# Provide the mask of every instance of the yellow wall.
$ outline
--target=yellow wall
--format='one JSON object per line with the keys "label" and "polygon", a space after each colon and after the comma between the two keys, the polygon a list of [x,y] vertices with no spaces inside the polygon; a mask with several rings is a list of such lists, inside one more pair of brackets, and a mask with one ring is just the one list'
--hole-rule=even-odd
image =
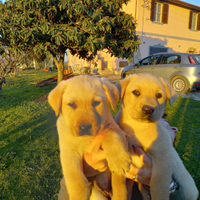
{"label": "yellow wall", "polygon": [[150,20],[150,10],[151,4],[147,5],[147,3],[143,9],[143,0],[132,0],[131,4],[129,4],[133,6],[125,6],[124,9],[125,12],[132,13],[135,17],[135,11],[133,8],[137,1],[137,11],[136,15],[137,25],[137,33],[141,37],[142,43],[140,47],[142,58],[149,55],[149,46],[160,45],[158,44],[168,47],[168,52],[187,52],[188,48],[192,47],[196,48],[198,54],[200,51],[200,31],[193,31],[188,28],[190,10],[177,6],[169,4],[168,24],[155,23]]}
{"label": "yellow wall", "polygon": [[68,65],[72,67],[77,66],[75,65],[80,65],[80,67],[87,67],[89,65],[87,61],[82,59],[80,59],[76,56],[72,56],[69,51],[68,53]]}

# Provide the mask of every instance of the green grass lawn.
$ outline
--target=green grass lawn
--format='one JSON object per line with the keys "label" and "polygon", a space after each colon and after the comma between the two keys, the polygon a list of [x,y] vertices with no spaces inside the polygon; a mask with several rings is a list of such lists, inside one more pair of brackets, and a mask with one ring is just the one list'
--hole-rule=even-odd
{"label": "green grass lawn", "polygon": [[[47,101],[41,102],[36,101],[50,92],[56,85],[50,85],[42,87],[34,87],[31,83],[56,75],[57,72],[33,71],[21,71],[17,77],[6,77],[7,83],[3,85],[2,93],[0,99],[0,199],[5,200],[40,200],[57,199],[59,190],[59,183],[62,176],[59,156],[58,139],[56,127],[56,118],[54,113]],[[186,99],[179,97],[172,107],[168,104],[166,110],[167,114],[167,119],[172,126],[176,126],[179,130],[177,134],[176,148],[186,167],[195,180],[200,191],[200,146],[200,102],[190,99]],[[116,112],[119,108],[118,104]]]}

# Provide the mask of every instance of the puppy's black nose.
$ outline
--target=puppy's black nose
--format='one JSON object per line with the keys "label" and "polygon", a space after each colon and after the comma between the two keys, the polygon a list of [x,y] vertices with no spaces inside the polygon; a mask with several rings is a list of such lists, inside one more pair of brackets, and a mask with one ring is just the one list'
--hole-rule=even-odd
{"label": "puppy's black nose", "polygon": [[145,105],[142,107],[142,112],[146,115],[150,115],[154,112],[154,108],[153,108],[149,106]]}
{"label": "puppy's black nose", "polygon": [[92,125],[90,124],[81,124],[79,127],[80,132],[86,134],[88,133],[88,135],[90,131],[92,127]]}

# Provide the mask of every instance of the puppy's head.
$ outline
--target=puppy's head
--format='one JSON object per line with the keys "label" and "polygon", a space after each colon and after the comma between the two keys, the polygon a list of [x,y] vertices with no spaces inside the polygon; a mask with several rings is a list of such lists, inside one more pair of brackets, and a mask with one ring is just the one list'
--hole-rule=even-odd
{"label": "puppy's head", "polygon": [[135,74],[124,79],[118,82],[116,85],[119,89],[121,98],[123,99],[122,102],[123,109],[134,119],[138,121],[149,122],[154,122],[159,120],[163,114],[165,109],[166,100],[169,99],[171,105],[176,101],[177,95],[173,88],[162,78],[149,74],[144,74]]}
{"label": "puppy's head", "polygon": [[72,134],[76,136],[89,135],[95,135],[104,128],[109,111],[109,103],[111,104],[112,108],[114,108],[119,98],[119,94],[118,89],[105,78],[98,78],[90,76],[85,75],[81,75],[65,81],[60,82],[50,93],[48,97],[48,101],[55,112],[57,117],[60,113],[60,117],[63,125],[69,129]]}

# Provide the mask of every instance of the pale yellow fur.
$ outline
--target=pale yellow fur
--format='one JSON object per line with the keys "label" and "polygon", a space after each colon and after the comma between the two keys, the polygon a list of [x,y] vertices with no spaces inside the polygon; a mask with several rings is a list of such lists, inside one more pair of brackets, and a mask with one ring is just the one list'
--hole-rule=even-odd
{"label": "pale yellow fur", "polygon": [[[97,78],[85,75],[81,75],[62,82],[49,94],[48,99],[57,116],[59,115],[57,122],[57,126],[59,138],[60,156],[63,174],[65,178],[66,185],[70,200],[102,200],[107,199],[94,187],[91,192],[88,181],[83,172],[83,153],[94,137],[102,131],[106,125],[113,124],[113,129],[106,132],[103,136],[102,145],[108,164],[110,170],[100,174],[94,178],[98,185],[103,189],[109,182],[110,171],[115,172],[112,176],[113,200],[126,200],[126,188],[124,183],[125,179],[125,172],[129,170],[131,159],[130,155],[125,148],[126,140],[124,133],[115,122],[112,116],[109,107],[109,103],[114,108],[119,98],[119,94],[118,89],[105,78]],[[92,129],[84,133],[80,127],[90,124]],[[119,185],[121,189],[118,189]]]}
{"label": "pale yellow fur", "polygon": [[[177,95],[171,86],[163,79],[150,74],[136,74],[119,81],[117,84],[122,100],[122,108],[116,117],[116,121],[128,136],[128,139],[131,145],[136,145],[143,148],[152,161],[152,174],[150,182],[151,198],[153,200],[169,200],[169,187],[172,176],[181,186],[184,194],[185,200],[196,200],[198,196],[198,192],[193,179],[184,166],[179,156],[173,147],[169,134],[165,128],[161,125],[159,121],[164,112],[167,99],[169,99],[171,105],[176,99]],[[150,116],[146,117],[142,110],[144,105],[148,106],[154,110]],[[141,167],[141,162],[135,159],[134,152],[132,152],[132,161],[136,166]],[[148,199],[146,193],[145,195],[142,191],[143,199]],[[139,93],[133,92],[138,91]]]}

